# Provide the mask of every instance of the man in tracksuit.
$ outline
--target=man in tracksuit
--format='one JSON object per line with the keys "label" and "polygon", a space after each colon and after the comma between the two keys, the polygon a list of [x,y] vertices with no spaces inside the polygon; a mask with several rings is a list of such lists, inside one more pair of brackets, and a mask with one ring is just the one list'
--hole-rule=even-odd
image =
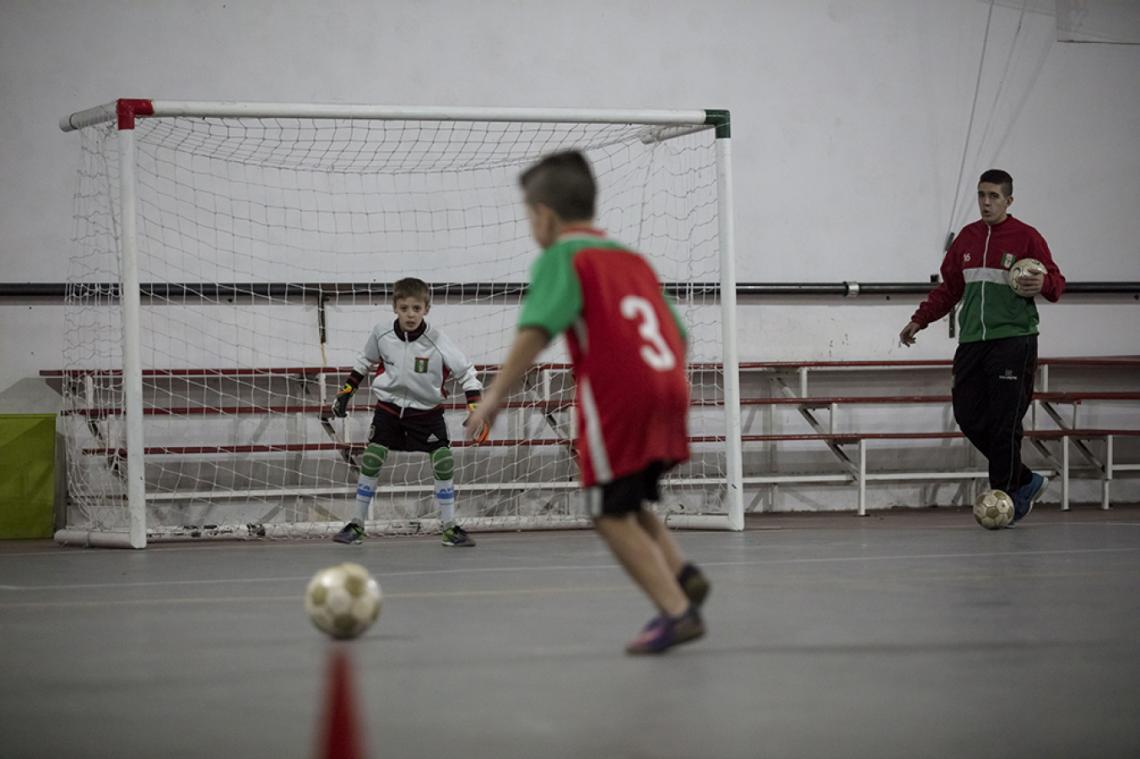
{"label": "man in tracksuit", "polygon": [[[1030,470],[1021,462],[1022,420],[1032,397],[1037,355],[1038,313],[1033,297],[1039,294],[1056,303],[1065,288],[1065,280],[1052,257],[1046,241],[1036,229],[1007,214],[1013,200],[1011,175],[993,168],[980,176],[977,199],[982,219],[964,227],[949,248],[941,267],[942,282],[931,292],[899,335],[902,345],[912,345],[918,332],[947,314],[960,301],[959,324],[960,344],[953,359],[953,405],[955,418],[963,433],[988,460],[990,487],[1010,493],[1015,505],[1015,522],[1027,515],[1048,481]],[[1009,267],[1022,258],[1034,258],[1043,264],[1047,272],[1027,275],[1019,279],[1020,296],[1008,283]]]}

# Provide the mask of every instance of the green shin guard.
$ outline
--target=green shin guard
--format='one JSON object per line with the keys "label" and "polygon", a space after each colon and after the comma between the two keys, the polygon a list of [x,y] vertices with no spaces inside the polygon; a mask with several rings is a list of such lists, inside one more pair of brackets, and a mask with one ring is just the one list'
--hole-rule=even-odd
{"label": "green shin guard", "polygon": [[437,449],[430,454],[430,458],[433,470],[434,476],[436,480],[451,480],[454,472],[454,461],[452,452],[449,447],[445,447]]}
{"label": "green shin guard", "polygon": [[373,477],[377,476],[387,457],[389,450],[384,446],[374,443],[369,443],[366,447],[361,459],[360,473],[365,476],[369,477]]}
{"label": "green shin guard", "polygon": [[454,525],[455,515],[455,491],[453,479],[454,461],[452,451],[448,446],[433,451],[430,455],[435,480],[434,485],[434,490],[436,505],[439,511],[441,523],[446,528]]}

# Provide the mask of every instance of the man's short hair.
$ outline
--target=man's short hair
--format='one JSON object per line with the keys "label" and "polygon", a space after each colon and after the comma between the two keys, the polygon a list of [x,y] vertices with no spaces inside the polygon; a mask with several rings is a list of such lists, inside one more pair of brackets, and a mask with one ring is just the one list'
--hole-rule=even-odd
{"label": "man's short hair", "polygon": [[1000,185],[1003,193],[1007,197],[1012,196],[1013,192],[1013,178],[1008,172],[998,169],[991,169],[982,173],[979,179],[979,183],[988,183]]}
{"label": "man's short hair", "polygon": [[564,221],[582,221],[594,218],[597,187],[589,162],[580,151],[567,151],[548,155],[522,173],[519,179],[527,203],[531,205],[541,204],[551,209]]}
{"label": "man's short hair", "polygon": [[426,282],[420,279],[411,277],[401,279],[394,284],[393,289],[393,302],[407,298],[416,298],[430,305],[430,289]]}

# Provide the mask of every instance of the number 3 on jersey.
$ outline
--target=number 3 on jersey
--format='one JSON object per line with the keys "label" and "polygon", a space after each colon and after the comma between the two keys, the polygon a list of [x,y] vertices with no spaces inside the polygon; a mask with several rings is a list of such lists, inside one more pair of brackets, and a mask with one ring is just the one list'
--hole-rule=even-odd
{"label": "number 3 on jersey", "polygon": [[638,333],[647,344],[641,345],[640,356],[649,366],[658,371],[667,371],[676,367],[676,358],[661,334],[658,320],[650,302],[640,296],[628,295],[621,300],[620,307],[622,316],[627,319],[638,321]]}

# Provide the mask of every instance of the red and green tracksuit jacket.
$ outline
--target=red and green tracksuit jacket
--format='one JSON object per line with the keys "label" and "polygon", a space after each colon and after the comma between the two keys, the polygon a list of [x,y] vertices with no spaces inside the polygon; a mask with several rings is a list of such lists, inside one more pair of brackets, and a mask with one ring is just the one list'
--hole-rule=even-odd
{"label": "red and green tracksuit jacket", "polygon": [[1064,290],[1066,280],[1055,263],[1045,240],[1036,229],[1008,215],[1001,223],[991,226],[980,220],[964,227],[948,250],[941,266],[942,282],[933,290],[912,316],[912,321],[924,327],[946,315],[960,300],[959,323],[960,343],[966,343],[1037,334],[1039,318],[1034,299],[1017,295],[1008,285],[1008,271],[1015,262],[1024,258],[1038,259],[1047,270],[1041,294],[1051,302],[1056,302]]}

